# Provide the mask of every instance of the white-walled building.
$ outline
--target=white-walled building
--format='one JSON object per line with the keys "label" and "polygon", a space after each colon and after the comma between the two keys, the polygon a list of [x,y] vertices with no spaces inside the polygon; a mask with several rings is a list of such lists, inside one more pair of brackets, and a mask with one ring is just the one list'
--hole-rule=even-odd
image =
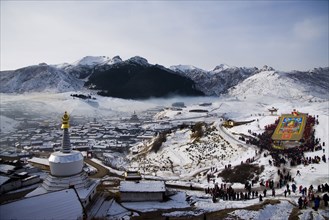
{"label": "white-walled building", "polygon": [[121,181],[119,190],[120,192],[120,196],[121,202],[132,202],[153,201],[163,201],[165,196],[166,190],[165,184],[164,181]]}

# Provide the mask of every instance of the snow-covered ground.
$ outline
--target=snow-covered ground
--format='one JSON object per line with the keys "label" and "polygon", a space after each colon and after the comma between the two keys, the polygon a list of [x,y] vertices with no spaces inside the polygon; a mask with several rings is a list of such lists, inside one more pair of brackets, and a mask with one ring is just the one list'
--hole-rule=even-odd
{"label": "snow-covered ground", "polygon": [[0,129],[1,133],[7,133],[15,130],[15,128],[18,124],[19,123],[15,120],[7,117],[3,115],[0,115]]}
{"label": "snow-covered ground", "polygon": [[[232,164],[232,166],[237,165],[242,161],[255,156],[255,147],[241,147],[234,143],[227,143],[225,139],[222,138],[220,131],[216,130],[213,131],[199,141],[195,141],[195,139],[191,138],[191,129],[184,129],[182,130],[178,130],[168,135],[166,142],[163,143],[161,149],[156,153],[152,151],[145,156],[141,158],[137,156],[140,167],[147,175],[155,172],[157,176],[169,177],[177,176],[179,180],[186,179],[193,179],[193,177],[203,170],[215,167],[219,169],[224,169],[225,165]],[[211,126],[215,129],[218,129],[218,123],[215,123]],[[137,158],[133,156],[130,158]]]}
{"label": "snow-covered ground", "polygon": [[286,201],[282,201],[277,205],[268,205],[263,209],[259,211],[254,211],[244,210],[244,209],[233,211],[232,213],[228,213],[233,217],[237,217],[241,219],[288,219],[290,214],[293,207],[290,203]]}
{"label": "snow-covered ground", "polygon": [[[289,100],[272,97],[257,99],[245,99],[209,97],[188,98],[178,97],[170,99],[128,100],[95,96],[96,100],[88,101],[72,98],[69,93],[54,94],[50,93],[17,94],[1,94],[1,135],[15,130],[17,123],[14,116],[16,112],[21,114],[17,117],[27,117],[26,114],[39,116],[43,118],[51,117],[58,118],[64,111],[68,111],[73,118],[76,116],[105,118],[117,117],[121,115],[129,115],[135,111],[142,112],[159,106],[168,107],[154,116],[154,121],[170,123],[175,125],[190,122],[202,121],[207,123],[209,128],[214,128],[198,141],[191,138],[191,130],[187,128],[173,130],[168,134],[167,139],[157,153],[150,152],[142,156],[128,155],[132,166],[140,169],[141,173],[147,177],[160,178],[164,180],[171,180],[172,184],[203,187],[214,186],[208,183],[205,174],[209,173],[211,168],[216,168],[218,172],[228,164],[237,165],[249,158],[256,157],[255,164],[265,165],[265,169],[260,178],[265,180],[272,179],[277,180],[277,168],[268,164],[269,156],[265,157],[261,155],[256,156],[255,152],[257,149],[238,140],[241,135],[250,135],[248,130],[257,133],[263,133],[265,125],[272,124],[281,114],[289,113],[294,109],[308,114],[317,116],[319,120],[319,125],[315,125],[315,137],[326,143],[324,150],[306,153],[305,156],[312,157],[325,155],[328,163],[321,162],[317,164],[301,165],[294,167],[286,166],[295,179],[296,185],[310,186],[312,183],[315,188],[318,184],[329,183],[329,147],[329,102],[325,100],[314,102],[299,100]],[[251,219],[287,219],[293,208],[291,204],[296,204],[299,194],[292,195],[289,199],[284,199],[283,188],[277,190],[277,194],[282,200],[280,204],[267,206],[259,212],[255,212],[242,209],[231,212],[232,218]],[[228,201],[212,202],[210,197],[195,196],[195,207],[204,212],[220,210],[227,208],[241,208],[259,203],[258,199],[236,202]],[[124,207],[135,210],[144,211],[158,209],[162,204],[155,204],[125,203]],[[238,121],[254,121],[244,125],[234,127],[229,129],[221,127],[222,120],[228,118]],[[166,208],[171,209],[180,204],[179,208],[184,208],[188,205],[182,195],[178,194]],[[171,104],[178,101],[184,102],[186,107],[179,111],[171,109]],[[319,220],[328,215],[328,211],[322,210],[313,215]],[[272,107],[278,108],[278,116],[272,116],[267,110]],[[304,210],[299,219],[307,219],[310,213]],[[189,111],[197,109],[208,110],[208,112],[197,113]],[[184,215],[183,212],[167,214],[167,216]],[[243,188],[243,185],[234,183],[233,188]],[[208,106],[199,106],[200,103],[213,103]],[[214,182],[222,183],[221,178],[216,178]],[[297,169],[301,172],[302,176],[296,176]],[[198,195],[189,191],[189,195]],[[93,161],[102,164],[99,160]],[[117,173],[122,175],[122,171]]]}

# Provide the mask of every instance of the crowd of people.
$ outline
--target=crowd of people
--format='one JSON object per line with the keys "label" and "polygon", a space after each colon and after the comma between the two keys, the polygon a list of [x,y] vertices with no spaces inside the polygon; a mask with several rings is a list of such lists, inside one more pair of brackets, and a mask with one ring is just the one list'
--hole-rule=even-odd
{"label": "crowd of people", "polygon": [[220,185],[220,186],[216,183],[215,183],[213,188],[206,188],[205,191],[206,194],[210,194],[212,196],[212,200],[214,203],[218,201],[218,199],[227,200],[237,201],[238,200],[246,200],[258,198],[259,194],[260,193],[256,190],[251,190],[243,191],[239,190],[239,191],[233,189],[231,185],[223,184]]}
{"label": "crowd of people", "polygon": [[[326,182],[325,184],[319,185],[318,186],[316,191],[312,185],[309,188],[301,186],[299,188],[299,193],[301,194],[303,194],[299,197],[298,202],[299,209],[304,209],[310,206],[314,209],[316,212],[320,206],[320,204],[321,200],[325,201],[323,202],[325,207],[328,207],[329,197],[327,193],[329,192],[329,186]],[[321,199],[320,195],[322,193],[324,193]],[[312,202],[315,205],[312,207]],[[315,194],[317,193],[318,195]]]}
{"label": "crowd of people", "polygon": [[316,156],[312,158],[308,157],[304,157],[304,152],[310,151],[312,152],[317,150],[318,151],[322,150],[325,154],[325,148],[326,143],[324,142],[321,143],[321,138],[315,138],[315,129],[312,127],[316,124],[319,124],[319,121],[313,116],[308,115],[306,118],[306,121],[302,139],[299,141],[301,145],[293,147],[285,147],[282,149],[277,149],[273,147],[274,143],[272,139],[272,135],[276,128],[279,122],[279,119],[276,120],[274,124],[269,125],[265,126],[265,132],[259,135],[253,134],[258,138],[251,138],[245,141],[246,143],[255,145],[259,147],[261,152],[268,150],[273,159],[270,163],[270,165],[279,166],[283,163],[285,165],[290,162],[290,166],[295,166],[303,164],[306,165],[310,164],[319,163],[322,161],[326,163],[327,158],[324,153],[322,157]]}
{"label": "crowd of people", "polygon": [[[218,200],[229,201],[227,200],[234,201],[256,199],[258,198],[261,203],[264,198],[269,196],[276,197],[276,190],[275,185],[273,180],[267,180],[262,186],[264,187],[257,187],[252,190],[251,184],[246,183],[244,189],[235,189],[229,184],[222,183],[219,185],[218,183],[214,183],[214,187],[210,188],[210,187],[205,188],[205,193],[210,194],[214,203],[218,202]],[[311,184],[308,188],[301,185],[297,187],[297,186],[293,181],[290,185],[289,182],[284,182],[284,184],[280,185],[277,184],[277,188],[286,187],[283,194],[285,197],[289,196],[293,193],[294,195],[299,194],[300,196],[297,202],[300,209],[304,209],[312,206],[315,211],[320,207],[321,200],[323,200],[324,207],[328,207],[329,197],[328,193],[329,191],[329,187],[328,183],[318,185],[316,189]],[[289,177],[289,171],[285,176],[284,174],[285,172],[278,171],[279,175],[283,175],[281,179],[288,181]],[[269,190],[271,194],[268,193]]]}
{"label": "crowd of people", "polygon": [[[264,180],[260,180],[260,186],[254,186],[255,182],[251,182],[247,181],[244,189],[233,189],[231,185],[225,184],[221,184],[219,185],[213,181],[214,185],[212,188],[206,188],[205,193],[211,195],[213,203],[218,201],[218,199],[227,200],[239,200],[258,199],[263,202],[263,198],[269,196],[275,197],[277,194],[276,190],[284,193],[278,194],[285,197],[293,196],[300,196],[297,201],[298,205],[300,209],[308,207],[313,207],[315,211],[319,208],[322,200],[325,207],[328,207],[329,195],[328,197],[329,187],[327,183],[318,185],[316,189],[312,186],[306,187],[301,185],[297,186],[295,180],[290,171],[285,168],[288,163],[291,166],[315,164],[322,162],[326,163],[325,148],[325,142],[321,142],[321,138],[315,138],[315,131],[313,127],[315,124],[319,124],[318,119],[314,116],[307,115],[303,136],[299,146],[291,147],[286,147],[282,149],[277,149],[273,147],[272,135],[279,122],[279,118],[274,124],[265,127],[265,132],[261,134],[252,134],[258,138],[251,138],[246,140],[246,143],[255,145],[259,147],[259,151],[256,151],[256,157],[264,152],[264,150],[268,150],[268,153],[264,153],[264,157],[271,155],[272,159],[269,159],[269,164],[279,168],[277,172],[278,181],[274,181],[274,179]],[[304,157],[304,152],[311,151],[319,151],[323,151],[323,156]],[[253,156],[246,161],[241,161],[241,164],[247,163],[251,163],[256,159]],[[301,172],[298,170],[295,176],[302,176]],[[230,166],[225,166],[225,170],[231,168],[231,164]],[[210,174],[208,177],[208,184],[210,180]],[[247,132],[251,133],[251,129]],[[278,167],[285,167],[282,169]]]}

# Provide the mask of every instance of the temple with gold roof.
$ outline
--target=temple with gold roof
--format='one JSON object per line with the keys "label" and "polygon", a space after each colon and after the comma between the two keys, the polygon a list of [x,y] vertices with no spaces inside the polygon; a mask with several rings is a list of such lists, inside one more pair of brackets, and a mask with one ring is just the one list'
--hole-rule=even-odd
{"label": "temple with gold roof", "polygon": [[96,188],[99,183],[99,180],[95,180],[89,179],[87,173],[83,169],[84,163],[84,159],[82,153],[78,151],[72,150],[70,142],[69,130],[69,116],[67,112],[65,112],[62,118],[62,125],[63,133],[61,150],[56,152],[52,153],[49,158],[50,174],[46,177],[41,186],[36,189],[30,193],[25,196],[28,197],[46,193],[70,188],[75,188],[78,194],[80,200],[82,204],[86,207],[91,201],[96,193]]}

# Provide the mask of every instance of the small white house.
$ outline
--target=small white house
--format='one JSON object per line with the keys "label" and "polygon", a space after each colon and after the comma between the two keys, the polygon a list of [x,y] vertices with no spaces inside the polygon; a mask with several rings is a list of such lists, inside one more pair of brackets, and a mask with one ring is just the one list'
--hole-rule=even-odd
{"label": "small white house", "polygon": [[140,181],[142,179],[141,175],[139,171],[126,171],[125,174],[125,180],[128,181]]}
{"label": "small white house", "polygon": [[166,191],[166,189],[164,181],[121,181],[119,190],[120,194],[121,202],[134,202],[155,201],[163,201]]}

